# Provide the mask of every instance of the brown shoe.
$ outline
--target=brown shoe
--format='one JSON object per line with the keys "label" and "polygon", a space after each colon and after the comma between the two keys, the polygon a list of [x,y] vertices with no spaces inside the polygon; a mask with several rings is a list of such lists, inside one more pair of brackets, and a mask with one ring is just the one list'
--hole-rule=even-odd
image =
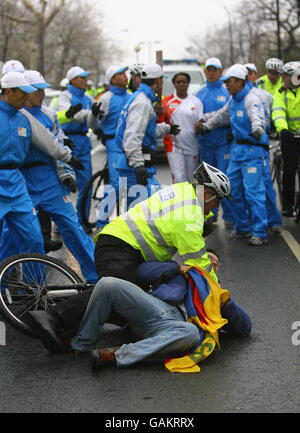
{"label": "brown shoe", "polygon": [[109,365],[116,366],[115,352],[120,348],[116,347],[114,348],[110,348],[96,349],[91,352],[92,354],[92,358],[90,366],[92,372],[96,372],[97,371],[103,367]]}

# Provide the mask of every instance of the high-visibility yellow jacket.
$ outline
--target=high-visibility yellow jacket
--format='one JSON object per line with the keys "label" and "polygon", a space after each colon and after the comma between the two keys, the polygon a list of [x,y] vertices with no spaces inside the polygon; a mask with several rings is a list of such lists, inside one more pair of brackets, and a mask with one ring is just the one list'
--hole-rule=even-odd
{"label": "high-visibility yellow jacket", "polygon": [[257,84],[258,87],[263,89],[267,91],[273,95],[273,97],[277,90],[281,88],[283,84],[283,82],[281,76],[275,84],[272,84],[268,77],[268,75],[266,74],[258,79],[256,84]]}
{"label": "high-visibility yellow jacket", "polygon": [[275,93],[273,102],[272,117],[276,130],[279,135],[283,129],[287,129],[291,132],[295,134],[300,135],[300,86],[296,89],[287,88],[287,89],[282,88]]}
{"label": "high-visibility yellow jacket", "polygon": [[119,238],[126,242],[136,249],[140,250],[145,260],[162,261],[170,260],[177,253],[176,260],[178,264],[197,265],[207,270],[217,282],[217,277],[213,270],[205,248],[205,243],[202,235],[204,222],[208,217],[203,215],[203,209],[197,197],[193,186],[188,181],[171,185],[157,192],[147,199],[137,204],[105,226],[101,232],[95,237],[95,241],[103,234],[111,235]]}

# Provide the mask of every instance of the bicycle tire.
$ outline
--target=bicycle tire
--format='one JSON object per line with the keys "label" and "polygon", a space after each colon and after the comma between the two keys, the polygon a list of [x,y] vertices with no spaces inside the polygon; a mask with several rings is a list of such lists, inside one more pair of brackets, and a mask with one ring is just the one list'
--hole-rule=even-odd
{"label": "bicycle tire", "polygon": [[[108,168],[106,167],[93,174],[86,186],[84,190],[81,206],[81,215],[83,223],[86,227],[91,229],[96,227],[96,223],[98,218],[98,210],[104,194],[104,187],[109,181],[109,177]],[[86,208],[91,193],[91,203],[90,208],[89,215],[87,215]]]}
{"label": "bicycle tire", "polygon": [[36,253],[23,253],[11,256],[0,263],[0,313],[9,324],[24,334],[31,337],[35,337],[34,332],[26,322],[26,312],[34,310],[48,310],[67,296],[77,293],[79,287],[83,288],[84,284],[80,276],[62,261],[49,256]]}
{"label": "bicycle tire", "polygon": [[273,174],[272,179],[274,183],[276,180],[278,191],[279,201],[282,208],[283,203],[282,186],[283,166],[283,162],[281,157],[280,155],[276,155],[274,159],[273,166]]}

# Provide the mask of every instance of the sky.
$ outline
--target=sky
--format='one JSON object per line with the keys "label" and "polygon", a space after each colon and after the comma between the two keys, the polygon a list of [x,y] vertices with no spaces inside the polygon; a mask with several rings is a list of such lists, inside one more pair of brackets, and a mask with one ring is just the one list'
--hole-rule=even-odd
{"label": "sky", "polygon": [[[137,61],[146,63],[155,61],[155,50],[163,50],[163,58],[179,59],[188,55],[185,49],[189,44],[189,35],[203,35],[207,32],[212,32],[215,28],[227,23],[229,18],[229,14],[240,4],[242,0],[121,0],[98,0],[97,5],[103,11],[105,35],[119,44],[124,53],[123,63],[129,64]],[[135,51],[135,47],[140,47],[140,52]]]}

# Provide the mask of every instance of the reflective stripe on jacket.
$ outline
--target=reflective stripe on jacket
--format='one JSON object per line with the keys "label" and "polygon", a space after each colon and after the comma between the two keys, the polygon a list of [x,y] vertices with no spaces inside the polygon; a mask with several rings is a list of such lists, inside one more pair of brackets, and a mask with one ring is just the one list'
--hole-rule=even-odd
{"label": "reflective stripe on jacket", "polygon": [[164,261],[170,260],[176,253],[178,258],[176,261],[180,264],[201,266],[209,272],[217,282],[217,278],[212,268],[206,250],[205,243],[202,235],[203,231],[204,217],[203,210],[192,185],[187,182],[173,184],[155,193],[148,199],[136,205],[104,227],[102,231],[95,238],[95,242],[103,233],[118,237],[140,251],[145,260]]}

